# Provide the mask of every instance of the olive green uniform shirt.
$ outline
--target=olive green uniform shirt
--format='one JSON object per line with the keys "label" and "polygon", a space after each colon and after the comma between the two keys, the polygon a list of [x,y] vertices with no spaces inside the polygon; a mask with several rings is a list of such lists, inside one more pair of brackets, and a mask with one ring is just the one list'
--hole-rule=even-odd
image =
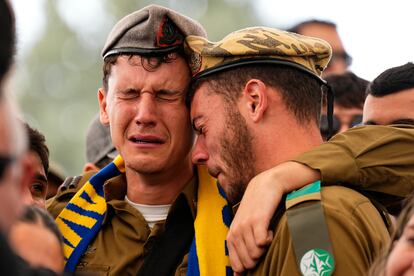
{"label": "olive green uniform shirt", "polygon": [[[331,141],[301,155],[294,160],[321,171],[323,184],[337,184],[340,180],[345,186],[375,192],[373,196],[388,207],[396,204],[413,191],[414,153],[414,127],[404,126],[395,127],[377,126],[365,126],[348,130],[346,134],[338,134]],[[141,213],[124,201],[126,190],[126,183],[124,177],[120,176],[105,183],[105,196],[108,202],[108,213],[103,227],[80,261],[77,271],[85,271],[100,272],[104,275],[125,275],[136,274],[151,245],[151,239],[163,230],[163,224],[156,225],[151,232]],[[334,252],[348,252],[339,256],[337,262],[337,271],[342,271],[344,265],[352,266],[351,271],[357,273],[367,271],[368,265],[378,250],[389,238],[384,237],[384,224],[374,207],[367,198],[349,189],[338,187],[322,187],[323,205],[326,209],[327,221],[331,237],[341,237],[342,243],[337,239],[332,240]],[[281,210],[275,215],[278,219],[275,228],[275,238],[267,254],[257,268],[249,274],[278,275],[295,275],[299,273],[294,257],[285,215]],[[77,187],[59,189],[57,196],[48,201],[48,209],[55,218],[76,192],[93,174],[86,174]],[[189,184],[184,192],[193,209],[194,205],[194,185]],[[343,192],[350,197],[341,197],[341,204],[337,205],[334,198]],[[184,274],[186,265],[185,259],[177,272]],[[351,252],[355,250],[355,256],[346,260]],[[292,208],[300,208],[299,205]],[[387,175],[383,174],[386,169]],[[330,197],[331,192],[334,197]]]}
{"label": "olive green uniform shirt", "polygon": [[[380,215],[368,198],[351,189],[338,186],[333,186],[329,187],[322,187],[321,193],[325,216],[335,260],[335,270],[334,275],[366,275],[367,272],[374,259],[385,245],[389,242],[389,235],[386,227]],[[297,264],[290,233],[288,227],[286,214],[281,207],[275,215],[274,238],[267,252],[256,268],[248,273],[248,275],[302,275]],[[302,207],[308,203],[304,202],[291,208],[297,209]]]}
{"label": "olive green uniform shirt", "polygon": [[401,208],[401,199],[414,192],[414,127],[409,125],[395,125],[393,126],[366,126],[353,128],[343,133],[335,135],[330,141],[302,154],[293,160],[320,171],[323,185],[336,184],[340,183],[351,188],[362,190],[377,201],[386,207],[391,214],[398,214]]}
{"label": "olive green uniform shirt", "polygon": [[[334,275],[366,275],[371,264],[380,251],[389,241],[389,235],[385,224],[379,213],[370,200],[374,200],[387,207],[387,211],[398,213],[401,207],[401,200],[414,191],[414,127],[406,125],[396,126],[366,126],[353,128],[344,133],[334,136],[330,141],[300,155],[292,160],[321,171],[323,185],[330,185],[341,184],[350,188],[363,191],[370,199],[355,191],[347,188],[338,186],[322,187],[322,203],[333,249],[336,266]],[[256,268],[247,275],[301,275],[296,260],[284,208],[279,208],[275,215],[274,233],[274,239],[268,251]],[[304,202],[291,208],[299,208],[308,203]]]}
{"label": "olive green uniform shirt", "polygon": [[[109,180],[105,183],[104,188],[108,209],[102,227],[95,238],[81,258],[76,268],[76,272],[92,273],[90,275],[136,275],[143,263],[145,258],[155,241],[155,237],[159,236],[164,230],[164,222],[158,223],[151,229],[149,227],[142,214],[124,200],[126,193],[126,180],[124,175],[120,175]],[[86,174],[79,182],[79,184],[70,188],[60,187],[56,196],[47,202],[47,208],[52,215],[56,217],[66,205],[76,192],[93,174]],[[192,179],[187,185],[183,192],[195,218],[195,179]],[[176,275],[185,275],[187,266],[187,256],[185,256],[183,261],[177,269]],[[173,203],[170,211],[175,207]]]}

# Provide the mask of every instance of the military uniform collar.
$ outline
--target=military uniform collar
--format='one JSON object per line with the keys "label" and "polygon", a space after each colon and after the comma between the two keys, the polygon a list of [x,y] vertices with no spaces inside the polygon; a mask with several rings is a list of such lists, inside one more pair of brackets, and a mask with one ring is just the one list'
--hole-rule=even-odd
{"label": "military uniform collar", "polygon": [[[121,200],[123,201],[127,192],[127,183],[126,179],[125,174],[120,174],[122,175],[117,176],[106,181],[104,185],[104,194],[106,202],[113,207],[115,207],[109,202],[114,201]],[[196,214],[196,203],[198,182],[198,178],[196,172],[192,178],[188,181],[183,190],[179,195],[183,194],[192,212],[193,218],[195,218]],[[107,220],[108,212],[105,217],[104,224]],[[174,202],[171,209],[173,209],[175,202]]]}
{"label": "military uniform collar", "polygon": [[106,181],[104,185],[104,195],[106,202],[110,202],[108,201],[119,199],[117,200],[122,200],[124,199],[127,192],[127,183],[126,179],[125,174],[122,174],[117,176]]}

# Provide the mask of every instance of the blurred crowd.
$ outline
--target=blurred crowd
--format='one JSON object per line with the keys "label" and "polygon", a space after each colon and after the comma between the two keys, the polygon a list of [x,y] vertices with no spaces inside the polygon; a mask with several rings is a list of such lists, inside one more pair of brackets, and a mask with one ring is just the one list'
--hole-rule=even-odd
{"label": "blurred crowd", "polygon": [[58,164],[49,161],[48,138],[18,117],[19,109],[6,85],[10,78],[16,47],[15,18],[9,0],[0,0],[0,223],[1,275],[233,275],[398,275],[414,273],[414,167],[414,64],[410,62],[385,70],[370,82],[349,71],[352,58],[343,45],[334,23],[320,20],[304,21],[287,30],[264,27],[253,27],[233,32],[218,42],[211,42],[200,23],[175,11],[156,5],[147,6],[120,19],[109,34],[102,51],[103,65],[103,83],[97,94],[100,111],[91,121],[85,138],[87,161],[78,176],[66,176]]}

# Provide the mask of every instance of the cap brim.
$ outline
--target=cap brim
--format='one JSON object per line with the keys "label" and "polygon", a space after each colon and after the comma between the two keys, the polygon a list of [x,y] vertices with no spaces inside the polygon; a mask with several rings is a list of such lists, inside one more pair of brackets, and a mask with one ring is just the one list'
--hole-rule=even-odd
{"label": "cap brim", "polygon": [[134,55],[164,55],[169,53],[178,51],[183,46],[181,45],[177,45],[173,46],[160,48],[151,48],[153,49],[145,48],[132,48],[134,47],[128,48],[119,48],[113,49],[107,52],[103,57],[104,59],[109,56],[114,55],[129,55],[127,54]]}
{"label": "cap brim", "polygon": [[216,67],[209,68],[193,76],[193,82],[201,78],[223,71],[227,70],[246,65],[257,64],[271,64],[282,65],[292,67],[297,69],[310,75],[318,80],[322,84],[326,84],[326,81],[316,74],[302,65],[292,62],[284,60],[281,60],[273,58],[259,58],[255,57],[257,58],[242,59],[226,63]]}

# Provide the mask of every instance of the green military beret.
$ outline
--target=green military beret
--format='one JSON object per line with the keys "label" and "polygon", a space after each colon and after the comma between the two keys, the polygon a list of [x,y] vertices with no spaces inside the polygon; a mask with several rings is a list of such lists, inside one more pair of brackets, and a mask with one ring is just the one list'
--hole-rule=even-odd
{"label": "green military beret", "polygon": [[192,19],[167,8],[156,5],[149,5],[124,17],[114,26],[109,35],[102,51],[103,58],[117,54],[159,54],[172,52],[182,45],[186,36],[191,35],[196,35],[202,37],[206,37],[206,33],[203,27],[199,23]]}
{"label": "green military beret", "polygon": [[325,41],[317,38],[309,37],[272,28],[262,27],[252,27],[233,32],[228,35],[219,42],[211,42],[202,37],[192,35],[187,37],[185,46],[189,64],[194,78],[200,78],[221,71],[247,64],[276,64],[290,66],[311,74],[320,79],[322,72],[326,67],[331,57],[332,51],[330,45]]}

